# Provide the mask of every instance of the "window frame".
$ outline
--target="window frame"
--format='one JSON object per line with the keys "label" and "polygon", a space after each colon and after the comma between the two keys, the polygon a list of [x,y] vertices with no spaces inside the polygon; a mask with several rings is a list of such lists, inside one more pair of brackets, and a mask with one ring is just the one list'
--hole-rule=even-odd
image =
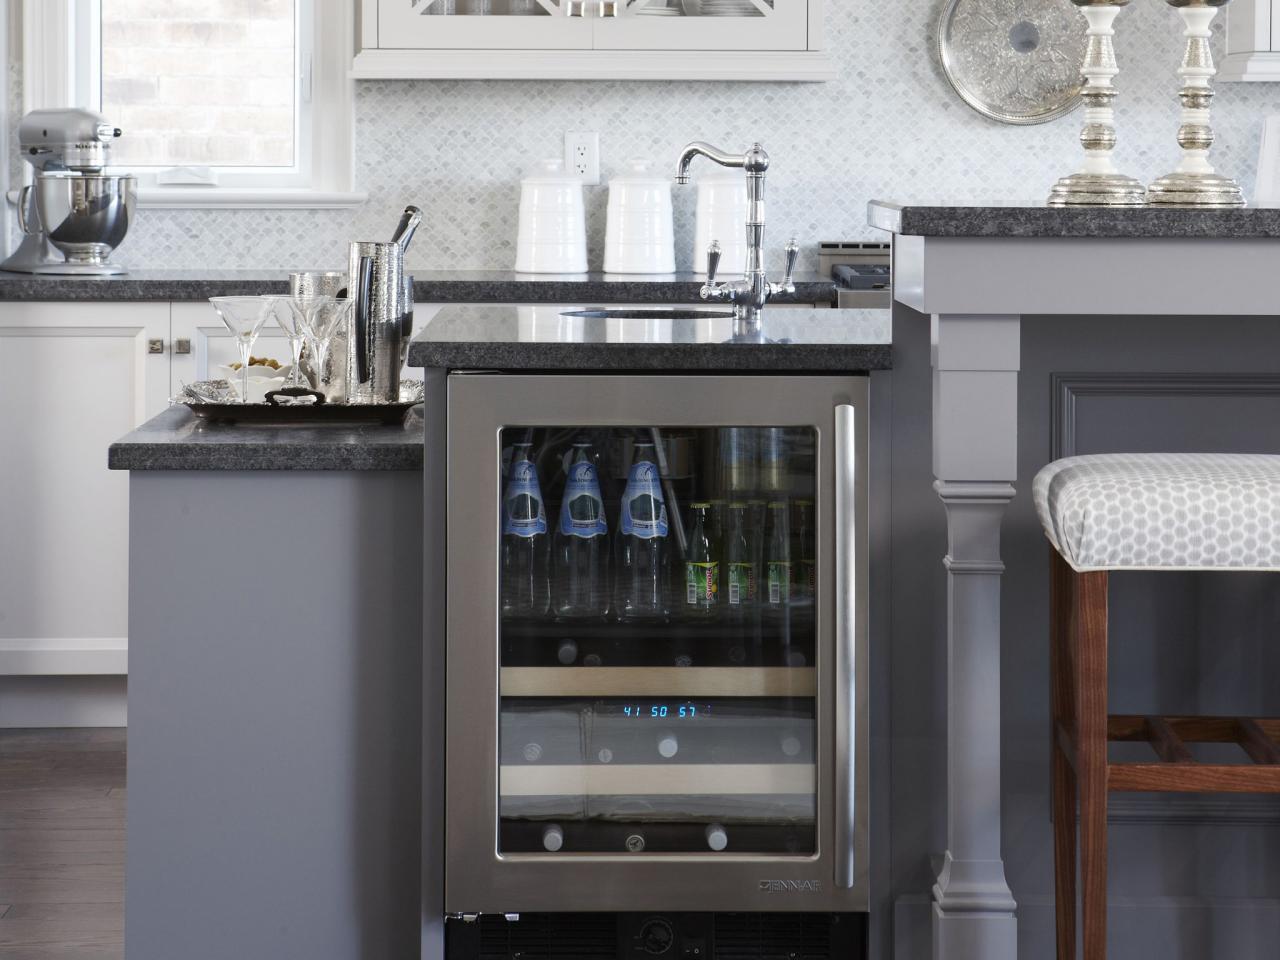
{"label": "window frame", "polygon": [[[256,168],[215,167],[218,185],[157,184],[158,168],[119,168],[139,176],[138,203],[143,208],[330,208],[359,206],[368,195],[354,190],[354,88],[348,73],[354,50],[354,10],[338,0],[298,0],[299,51],[296,81],[299,92],[294,166],[290,168]],[[42,108],[100,104],[98,13],[100,0],[23,0],[23,112]]]}

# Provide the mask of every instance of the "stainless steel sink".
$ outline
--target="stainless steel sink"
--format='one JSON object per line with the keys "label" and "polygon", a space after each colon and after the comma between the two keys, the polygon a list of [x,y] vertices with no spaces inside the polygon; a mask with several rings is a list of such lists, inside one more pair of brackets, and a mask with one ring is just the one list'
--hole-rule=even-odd
{"label": "stainless steel sink", "polygon": [[560,316],[598,320],[618,319],[635,320],[679,320],[683,321],[702,320],[733,319],[735,313],[731,310],[723,310],[688,308],[634,308],[624,307],[622,308],[601,308],[567,311],[562,312]]}

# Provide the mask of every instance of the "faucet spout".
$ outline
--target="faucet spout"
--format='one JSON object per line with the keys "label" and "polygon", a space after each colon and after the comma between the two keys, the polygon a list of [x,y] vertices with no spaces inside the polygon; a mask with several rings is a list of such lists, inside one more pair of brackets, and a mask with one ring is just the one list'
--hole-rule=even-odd
{"label": "faucet spout", "polygon": [[719,261],[719,246],[714,243],[709,253],[708,280],[701,290],[702,300],[733,303],[735,316],[735,339],[755,339],[761,337],[761,314],[770,297],[793,292],[790,279],[795,257],[789,252],[787,279],[781,284],[769,283],[764,270],[763,244],[765,224],[764,209],[765,178],[770,163],[768,154],[758,142],[744,153],[732,154],[699,140],[687,145],[680,154],[675,179],[678,184],[687,184],[690,179],[689,169],[695,157],[702,156],[724,167],[744,170],[748,205],[746,232],[747,255],[741,280],[720,283],[715,280],[715,269]]}
{"label": "faucet spout", "polygon": [[688,184],[690,180],[689,170],[694,157],[703,156],[722,166],[733,168],[745,168],[749,156],[745,154],[733,154],[701,141],[696,141],[687,145],[681,153],[678,163],[675,181],[679,184]]}

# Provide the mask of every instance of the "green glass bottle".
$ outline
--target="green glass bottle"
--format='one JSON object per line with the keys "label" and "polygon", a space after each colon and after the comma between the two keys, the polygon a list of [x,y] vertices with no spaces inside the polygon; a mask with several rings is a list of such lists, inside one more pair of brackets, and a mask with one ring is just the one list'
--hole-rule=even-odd
{"label": "green glass bottle", "polygon": [[720,566],[712,534],[711,503],[699,502],[692,505],[693,522],[688,538],[687,558],[685,564],[685,597],[684,611],[687,617],[699,619],[716,617],[720,611]]}
{"label": "green glass bottle", "polygon": [[749,520],[747,503],[734,502],[728,505],[727,534],[724,548],[726,589],[725,608],[731,622],[741,623],[750,619],[757,607],[758,571],[754,554],[747,533]]}

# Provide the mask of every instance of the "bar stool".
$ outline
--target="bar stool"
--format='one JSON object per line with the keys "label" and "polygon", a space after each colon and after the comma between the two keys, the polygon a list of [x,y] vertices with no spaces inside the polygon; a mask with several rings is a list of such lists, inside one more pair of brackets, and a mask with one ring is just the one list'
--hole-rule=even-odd
{"label": "bar stool", "polygon": [[[1120,570],[1280,571],[1280,455],[1120,454],[1071,457],[1046,466],[1033,481],[1033,499],[1051,546],[1051,697],[1055,888],[1058,960],[1076,960],[1077,796],[1079,804],[1079,876],[1084,960],[1104,960],[1106,952],[1107,814],[1109,791],[1146,791],[1280,793],[1280,719],[1108,715],[1108,574]],[[1186,743],[1237,743],[1254,763],[1241,765],[1197,763]],[[1110,763],[1108,742],[1148,742],[1155,756],[1152,762]]]}

